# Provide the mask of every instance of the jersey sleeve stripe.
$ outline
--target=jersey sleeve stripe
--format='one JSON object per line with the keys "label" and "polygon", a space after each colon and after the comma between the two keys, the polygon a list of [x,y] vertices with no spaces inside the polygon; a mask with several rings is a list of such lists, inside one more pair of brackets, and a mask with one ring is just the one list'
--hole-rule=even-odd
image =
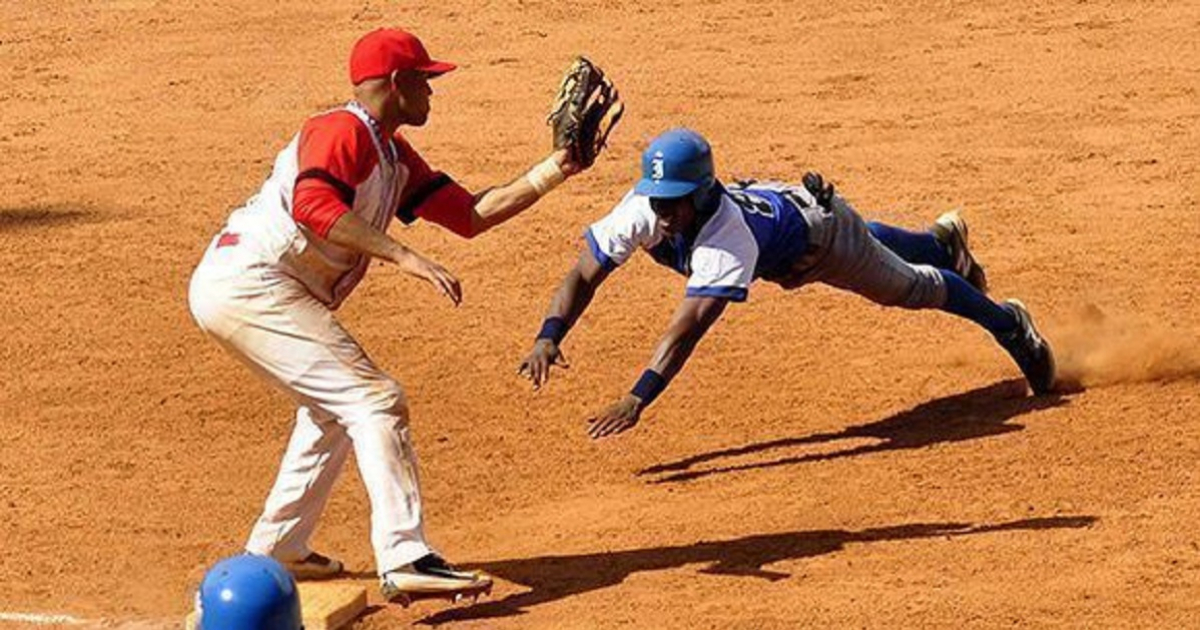
{"label": "jersey sleeve stripe", "polygon": [[686,297],[711,297],[724,298],[734,302],[745,302],[748,296],[748,289],[743,287],[721,286],[711,286],[707,287],[691,287],[686,290]]}
{"label": "jersey sleeve stripe", "polygon": [[324,182],[336,189],[341,200],[348,206],[352,207],[356,196],[355,188],[344,182],[339,179],[327,170],[319,168],[310,168],[298,174],[295,181],[299,182],[306,179],[316,179]]}
{"label": "jersey sleeve stripe", "polygon": [[586,240],[590,251],[597,262],[607,271],[614,271],[618,266],[614,260],[602,250],[591,229],[590,228],[583,233]]}
{"label": "jersey sleeve stripe", "polygon": [[417,218],[416,211],[429,197],[445,186],[449,185],[453,180],[445,173],[439,173],[411,194],[408,199],[403,202],[397,210],[397,216],[403,223],[408,224],[415,222]]}

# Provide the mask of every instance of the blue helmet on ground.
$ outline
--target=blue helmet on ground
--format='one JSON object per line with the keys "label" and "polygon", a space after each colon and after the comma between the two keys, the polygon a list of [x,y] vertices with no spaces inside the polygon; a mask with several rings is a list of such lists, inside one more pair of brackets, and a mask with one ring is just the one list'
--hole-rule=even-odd
{"label": "blue helmet on ground", "polygon": [[300,602],[296,585],[292,577],[280,563],[268,557],[248,554],[225,559],[213,566],[204,577],[196,597],[197,630],[303,630]]}
{"label": "blue helmet on ground", "polygon": [[677,128],[668,131],[655,138],[642,155],[642,176],[635,186],[635,193],[653,198],[675,198],[694,193],[702,197],[715,184],[715,178],[711,146],[699,133],[685,128]]}

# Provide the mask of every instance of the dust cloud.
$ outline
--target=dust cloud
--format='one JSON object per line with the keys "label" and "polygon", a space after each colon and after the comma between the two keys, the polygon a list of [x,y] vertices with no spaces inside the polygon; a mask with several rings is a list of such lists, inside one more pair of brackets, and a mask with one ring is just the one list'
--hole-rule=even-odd
{"label": "dust cloud", "polygon": [[1195,331],[1170,326],[1166,323],[1122,314],[1106,313],[1094,304],[1089,304],[1053,328],[1054,335],[1050,338],[1058,363],[1060,387],[1066,389],[1141,382],[1167,382],[1185,379],[1200,379],[1200,335]]}

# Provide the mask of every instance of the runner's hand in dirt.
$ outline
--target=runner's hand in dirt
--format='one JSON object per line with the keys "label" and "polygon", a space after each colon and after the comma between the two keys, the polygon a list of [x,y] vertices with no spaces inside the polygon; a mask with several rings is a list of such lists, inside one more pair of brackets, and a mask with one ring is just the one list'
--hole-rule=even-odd
{"label": "runner's hand in dirt", "polygon": [[638,422],[640,418],[642,400],[632,394],[628,394],[622,399],[588,418],[588,434],[593,439],[598,439],[617,434],[633,428]]}
{"label": "runner's hand in dirt", "polygon": [[534,390],[538,390],[544,384],[548,382],[552,367],[569,368],[569,364],[557,345],[551,339],[540,339],[535,342],[533,350],[521,364],[517,373],[532,382]]}

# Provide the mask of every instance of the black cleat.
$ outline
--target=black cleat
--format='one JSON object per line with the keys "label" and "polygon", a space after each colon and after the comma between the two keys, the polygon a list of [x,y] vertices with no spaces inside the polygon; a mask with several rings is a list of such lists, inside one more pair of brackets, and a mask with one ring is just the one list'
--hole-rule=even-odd
{"label": "black cleat", "polygon": [[1011,355],[1022,371],[1030,387],[1035,394],[1042,395],[1053,391],[1056,378],[1056,365],[1053,353],[1049,345],[1036,329],[1027,308],[1019,300],[1011,299],[1006,301],[1003,306],[1015,315],[1018,321],[1018,328],[1012,332],[997,337],[997,341]]}
{"label": "black cleat", "polygon": [[491,577],[480,573],[457,570],[439,556],[431,553],[406,566],[385,573],[381,579],[381,594],[390,602],[398,603],[406,607],[416,600],[435,598],[448,600],[456,603],[466,598],[474,599],[491,592],[493,584]]}

